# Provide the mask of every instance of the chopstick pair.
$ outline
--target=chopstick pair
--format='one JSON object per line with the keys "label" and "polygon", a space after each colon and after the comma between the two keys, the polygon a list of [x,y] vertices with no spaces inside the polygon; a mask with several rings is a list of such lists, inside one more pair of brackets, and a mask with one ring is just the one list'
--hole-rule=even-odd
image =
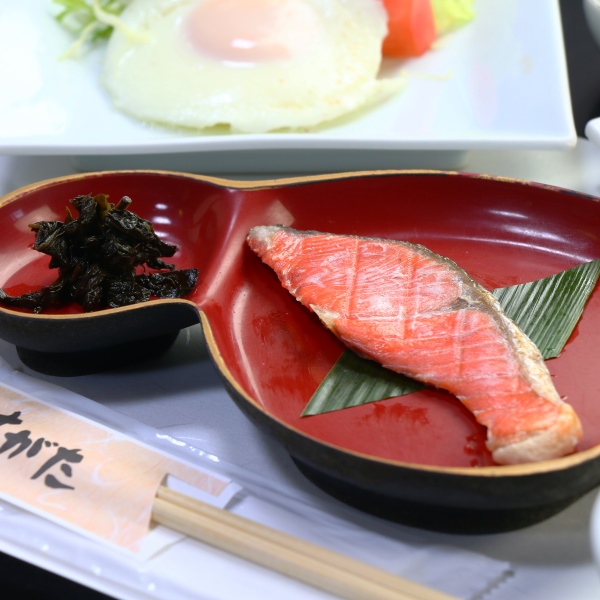
{"label": "chopstick pair", "polygon": [[154,501],[152,516],[153,521],[225,551],[348,600],[456,600],[451,596],[391,574],[383,570],[268,527],[189,497],[161,485]]}

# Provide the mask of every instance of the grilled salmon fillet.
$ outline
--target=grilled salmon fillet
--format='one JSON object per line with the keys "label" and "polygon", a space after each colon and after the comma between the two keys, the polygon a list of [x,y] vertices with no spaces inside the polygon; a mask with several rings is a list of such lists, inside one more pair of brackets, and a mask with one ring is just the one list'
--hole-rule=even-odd
{"label": "grilled salmon fillet", "polygon": [[250,230],[246,241],[254,252],[275,271],[284,287],[301,303],[316,313],[326,327],[358,354],[378,362],[387,368],[452,393],[472,412],[478,422],[487,428],[487,445],[497,464],[516,464],[561,457],[574,451],[582,436],[581,424],[573,408],[559,397],[540,351],[505,313],[495,298],[451,260],[436,254],[421,245],[398,241],[297,230],[282,226],[259,226]]}

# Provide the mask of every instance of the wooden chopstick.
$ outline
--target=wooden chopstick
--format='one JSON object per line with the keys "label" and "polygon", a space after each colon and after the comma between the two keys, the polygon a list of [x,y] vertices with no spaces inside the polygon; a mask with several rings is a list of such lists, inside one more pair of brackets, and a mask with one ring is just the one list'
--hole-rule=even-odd
{"label": "wooden chopstick", "polygon": [[215,507],[161,486],[154,501],[152,516],[153,521],[225,551],[348,600],[456,600],[454,597],[402,578],[362,562],[300,539]]}

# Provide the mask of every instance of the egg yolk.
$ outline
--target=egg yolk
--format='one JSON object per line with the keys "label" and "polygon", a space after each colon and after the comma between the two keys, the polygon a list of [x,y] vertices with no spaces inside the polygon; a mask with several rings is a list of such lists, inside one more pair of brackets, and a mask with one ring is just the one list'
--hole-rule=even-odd
{"label": "egg yolk", "polygon": [[302,53],[316,43],[318,34],[321,29],[320,19],[311,6],[301,0],[205,0],[197,5],[190,14],[186,24],[188,37],[193,47],[202,54],[227,63],[250,65],[263,62],[285,60]]}

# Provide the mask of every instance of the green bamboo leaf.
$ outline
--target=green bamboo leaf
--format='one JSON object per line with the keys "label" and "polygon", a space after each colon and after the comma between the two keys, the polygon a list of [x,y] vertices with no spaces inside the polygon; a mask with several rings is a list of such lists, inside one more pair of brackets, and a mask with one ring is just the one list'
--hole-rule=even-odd
{"label": "green bamboo leaf", "polygon": [[[600,260],[595,260],[554,275],[532,282],[497,289],[492,292],[502,306],[508,316],[513,319],[538,347],[545,359],[557,357],[564,347],[581,316],[585,305],[596,284],[600,274]],[[343,409],[411,393],[425,387],[422,383],[384,368],[373,361],[361,358],[350,350],[345,350],[314,393],[301,416],[311,416]]]}
{"label": "green bamboo leaf", "polygon": [[423,388],[424,384],[385,368],[373,361],[361,358],[351,350],[345,350],[318,388],[303,412],[301,416],[309,416],[343,409],[387,398],[404,395]]}
{"label": "green bamboo leaf", "polygon": [[536,345],[546,360],[559,356],[581,316],[586,303],[597,282],[600,272],[600,260],[594,260],[549,277],[528,283],[497,289],[492,292],[502,306],[507,315],[523,330]]}

